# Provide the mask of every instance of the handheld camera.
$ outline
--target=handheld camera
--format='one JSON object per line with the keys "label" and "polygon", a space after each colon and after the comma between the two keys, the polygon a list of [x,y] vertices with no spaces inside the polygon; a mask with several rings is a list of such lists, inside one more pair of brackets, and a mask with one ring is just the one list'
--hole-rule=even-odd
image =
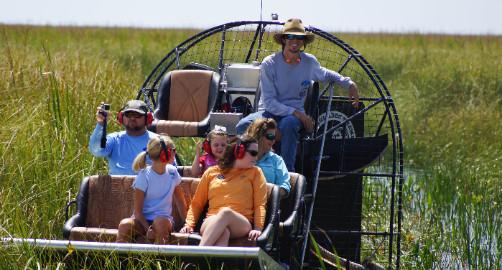
{"label": "handheld camera", "polygon": [[105,111],[109,111],[111,107],[110,108],[110,104],[104,103],[102,103],[101,106],[101,110]]}
{"label": "handheld camera", "polygon": [[101,106],[100,110],[101,109],[100,113],[105,117],[103,125],[103,131],[101,139],[101,148],[105,148],[106,146],[106,140],[107,116],[108,112],[110,109],[110,104],[106,103],[102,103]]}

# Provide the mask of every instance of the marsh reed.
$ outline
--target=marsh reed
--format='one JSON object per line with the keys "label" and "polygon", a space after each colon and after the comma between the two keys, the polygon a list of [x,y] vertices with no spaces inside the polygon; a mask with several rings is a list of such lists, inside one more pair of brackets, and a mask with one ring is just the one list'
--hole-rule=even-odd
{"label": "marsh reed", "polygon": [[[502,269],[501,215],[502,211],[502,75],[502,37],[340,34],[340,37],[362,53],[381,75],[396,101],[404,135],[407,177],[404,189],[404,215],[401,269]],[[135,97],[138,89],[154,65],[176,44],[195,33],[191,30],[134,29],[12,26],[0,25],[0,112],[2,124],[0,131],[0,237],[19,237],[61,239],[65,204],[76,195],[82,177],[90,174],[105,173],[107,169],[104,160],[92,157],[87,149],[89,135],[95,124],[94,114],[97,104],[103,100],[112,104],[112,111],[117,111],[125,101]],[[65,266],[63,258],[52,256],[49,262],[28,248],[20,250],[0,247],[0,269],[27,268],[53,269]],[[178,140],[178,147],[186,164],[193,158],[193,140]],[[104,258],[103,269],[117,269],[116,258]],[[120,129],[113,121],[108,128],[112,131]]]}

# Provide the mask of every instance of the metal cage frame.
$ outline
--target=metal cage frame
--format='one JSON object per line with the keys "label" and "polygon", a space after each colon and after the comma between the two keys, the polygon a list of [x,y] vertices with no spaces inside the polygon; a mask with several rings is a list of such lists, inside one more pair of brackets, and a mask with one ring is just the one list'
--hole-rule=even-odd
{"label": "metal cage frame", "polygon": [[[353,233],[388,237],[388,267],[398,269],[400,268],[402,218],[402,193],[404,178],[404,152],[401,128],[397,111],[394,101],[388,88],[373,66],[355,49],[339,38],[332,34],[312,26],[307,26],[306,30],[339,49],[348,55],[338,67],[337,72],[342,73],[349,64],[355,65],[362,70],[378,94],[375,98],[362,96],[361,100],[369,104],[344,121],[326,130],[322,133],[309,139],[314,140],[323,139],[327,133],[346,124],[347,122],[379,105],[383,105],[385,109],[377,126],[373,136],[379,135],[385,122],[388,126],[392,144],[390,167],[389,172],[331,172],[335,174],[348,175],[358,175],[364,177],[382,177],[391,179],[388,232],[368,232],[362,231]],[[157,106],[156,93],[163,77],[168,71],[183,68],[179,60],[195,46],[209,37],[217,37],[219,50],[217,64],[209,67],[221,74],[224,70],[226,62],[224,57],[225,47],[228,43],[227,34],[240,26],[250,26],[254,31],[252,39],[245,57],[239,62],[248,63],[259,60],[263,52],[262,47],[265,35],[272,33],[268,29],[280,26],[285,23],[275,21],[237,21],[219,25],[200,32],[182,42],[169,52],[165,56],[154,68],[142,85],[137,95],[137,99],[144,99],[152,111]],[[345,100],[342,96],[327,95],[330,90],[328,86],[320,96],[320,100],[330,101],[334,98]],[[306,223],[305,233],[307,238],[310,222],[310,218]],[[311,183],[316,187],[318,179],[311,179]],[[315,187],[311,204],[312,208],[315,201]],[[320,169],[317,167],[317,177]]]}

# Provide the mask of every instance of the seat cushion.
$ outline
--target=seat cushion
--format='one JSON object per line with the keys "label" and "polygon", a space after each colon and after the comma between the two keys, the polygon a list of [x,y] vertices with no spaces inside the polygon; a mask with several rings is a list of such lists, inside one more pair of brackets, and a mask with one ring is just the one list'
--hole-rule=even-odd
{"label": "seat cushion", "polygon": [[191,165],[189,166],[177,166],[178,173],[183,177],[198,177],[192,175],[192,169]]}
{"label": "seat cushion", "polygon": [[[104,242],[115,242],[117,238],[118,233],[118,229],[112,229],[89,227],[73,227],[70,234],[69,240],[76,241]],[[137,236],[134,243],[150,243],[145,236]]]}
{"label": "seat cushion", "polygon": [[[135,178],[134,176],[92,176],[89,180],[89,191],[87,221],[86,227],[72,227],[69,239],[75,241],[115,242],[117,237],[117,229],[118,225],[123,218],[130,217],[133,211],[134,203],[133,190],[131,186]],[[180,185],[176,187],[173,200],[173,216],[175,223],[175,231],[179,231],[184,225],[187,212],[200,180],[199,178],[183,177]],[[184,234],[173,232],[168,243],[176,245],[197,245],[200,241],[201,237],[197,234]],[[247,240],[247,236],[241,238],[231,239],[229,246],[251,247],[256,246],[256,242]],[[144,237],[138,237],[135,243],[149,243]],[[273,185],[267,184],[268,197],[270,196]]]}
{"label": "seat cushion", "polygon": [[[70,232],[70,240],[110,242],[116,241],[118,225],[122,219],[132,216],[134,206],[134,190],[131,186],[136,176],[107,176],[91,176],[89,179],[88,204],[86,219],[86,227],[73,227]],[[180,185],[176,187],[173,197],[173,216],[175,223],[175,232],[183,227],[188,209],[193,195],[199,182],[198,178],[183,177]],[[146,242],[146,239],[138,238],[136,242]]]}
{"label": "seat cushion", "polygon": [[116,229],[121,220],[132,215],[134,204],[134,194],[132,184],[134,182],[135,176],[116,176],[105,175],[103,176],[92,176],[89,180],[89,187],[86,222],[86,227],[90,227]]}
{"label": "seat cushion", "polygon": [[178,231],[184,226],[186,217],[193,195],[194,195],[200,180],[199,178],[183,177],[182,176],[182,180],[179,186],[177,186],[174,193],[173,202],[173,213],[172,213],[175,224],[174,231]]}
{"label": "seat cushion", "polygon": [[159,120],[155,122],[155,132],[159,134],[165,133],[172,137],[194,137],[199,135],[198,132],[199,122],[190,122],[174,120]]}
{"label": "seat cushion", "polygon": [[[197,233],[188,234],[186,233],[171,233],[170,239],[169,240],[169,244],[176,245],[199,245],[199,244],[201,240],[201,236]],[[230,239],[229,244],[229,246],[240,247],[256,247],[256,241],[250,241],[247,236],[243,236],[245,237],[233,238],[235,239]]]}
{"label": "seat cushion", "polygon": [[300,174],[292,172],[289,173],[290,179],[291,190],[294,190],[296,186],[296,183],[298,179],[300,176]]}
{"label": "seat cushion", "polygon": [[201,240],[201,236],[199,234],[195,233],[190,234],[184,233],[171,233],[169,240],[169,244],[174,245],[197,245],[199,244]]}
{"label": "seat cushion", "polygon": [[93,227],[73,227],[71,230],[69,240],[78,241],[106,242],[115,242],[117,237],[118,230],[116,229],[97,228]]}
{"label": "seat cushion", "polygon": [[242,247],[256,247],[257,245],[256,241],[253,241],[249,240],[247,236],[246,236],[238,238],[230,239],[229,244],[229,246]]}
{"label": "seat cushion", "polygon": [[[170,243],[174,244],[185,245],[196,245],[200,244],[201,236],[196,232],[192,234],[175,233],[171,233]],[[183,177],[183,185],[180,185],[184,190],[183,194],[188,197],[185,198],[185,202],[188,203],[194,195],[200,180],[199,178],[193,178]],[[229,242],[229,246],[242,247],[257,247],[257,241],[250,241],[247,236],[232,239],[231,238]],[[273,189],[275,185],[273,184],[267,183],[267,200],[269,200],[271,196]],[[183,221],[186,217],[186,212],[184,212]],[[188,206],[186,210],[188,211]]]}
{"label": "seat cushion", "polygon": [[208,113],[208,102],[209,92],[211,87],[212,71],[192,70],[184,70],[180,71],[171,71],[171,81],[169,105],[168,120],[179,120],[189,122],[198,122],[204,119]]}

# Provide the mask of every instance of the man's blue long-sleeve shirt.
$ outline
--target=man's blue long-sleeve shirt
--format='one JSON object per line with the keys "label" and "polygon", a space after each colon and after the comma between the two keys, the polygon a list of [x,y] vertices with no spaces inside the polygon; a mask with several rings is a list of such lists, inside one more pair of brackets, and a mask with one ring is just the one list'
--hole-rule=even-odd
{"label": "man's blue long-sleeve shirt", "polygon": [[138,154],[146,147],[149,140],[157,135],[153,132],[147,131],[141,136],[130,136],[124,131],[116,132],[106,135],[107,140],[105,148],[101,148],[101,138],[103,131],[103,126],[98,124],[97,124],[93,132],[90,137],[89,148],[90,152],[95,156],[100,157],[105,157],[108,159],[109,169],[109,175],[136,175],[132,168],[133,161]]}

